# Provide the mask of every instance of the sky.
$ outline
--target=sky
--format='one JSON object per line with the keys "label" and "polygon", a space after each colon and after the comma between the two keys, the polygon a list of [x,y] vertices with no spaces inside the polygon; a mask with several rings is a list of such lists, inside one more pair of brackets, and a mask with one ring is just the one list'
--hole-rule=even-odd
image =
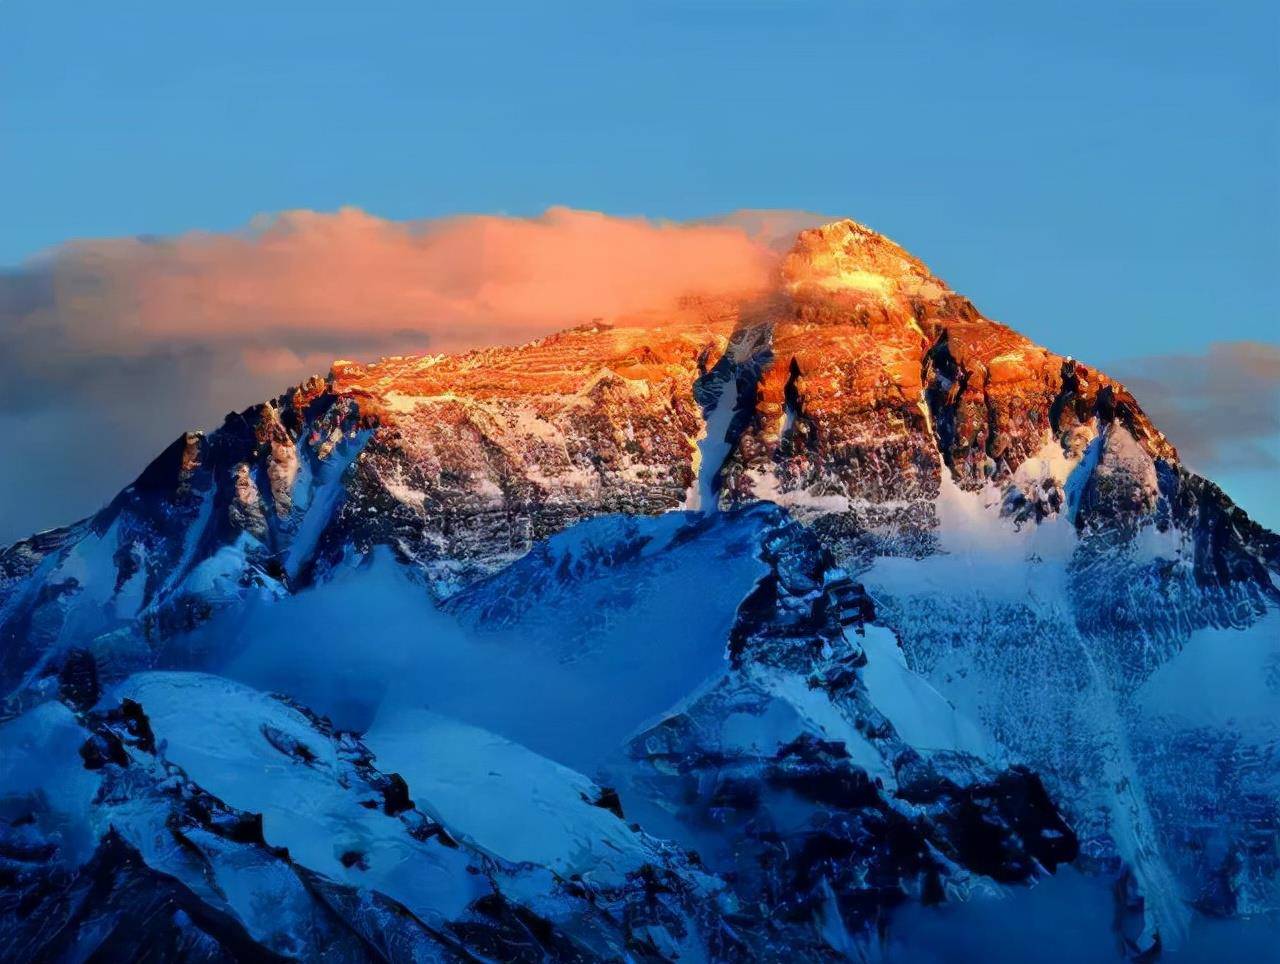
{"label": "sky", "polygon": [[[1084,359],[1127,379],[1194,468],[1210,474],[1259,519],[1280,528],[1280,346],[1280,12],[1274,3],[832,3],[785,2],[511,3],[69,3],[62,0],[6,0],[0,10],[0,426],[8,451],[0,485],[0,542],[92,512],[181,430],[206,426],[324,366],[324,356],[404,344],[399,301],[378,301],[380,324],[344,331],[341,305],[366,295],[335,270],[291,275],[310,294],[288,308],[314,319],[304,346],[292,329],[260,329],[244,306],[202,320],[183,316],[182,281],[210,249],[254,267],[263,236],[289,267],[289,246],[321,238],[336,265],[350,236],[417,245],[496,230],[520,235],[521,251],[542,251],[537,228],[562,217],[591,245],[590,212],[605,212],[621,225],[700,221],[745,208],[851,216],[896,239],[985,311],[1054,350]],[[550,322],[521,314],[497,329],[449,302],[433,301],[451,327],[421,350],[512,338]],[[104,299],[101,281],[158,264],[167,282],[164,316],[134,302]],[[400,278],[384,259],[349,271]],[[518,216],[532,221],[448,220],[461,214]],[[501,304],[519,304],[520,287],[507,284]]]}

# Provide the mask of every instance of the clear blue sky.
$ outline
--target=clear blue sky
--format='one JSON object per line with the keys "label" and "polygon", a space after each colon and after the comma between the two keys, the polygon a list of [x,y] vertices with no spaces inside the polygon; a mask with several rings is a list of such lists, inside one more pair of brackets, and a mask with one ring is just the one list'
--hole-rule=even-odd
{"label": "clear blue sky", "polygon": [[238,227],[259,211],[353,205],[395,219],[467,211],[525,214],[559,203],[617,213],[685,218],[745,207],[787,207],[855,217],[899,240],[985,310],[1052,348],[1106,364],[1135,356],[1200,351],[1213,339],[1275,340],[1280,310],[1280,15],[1274,2],[1124,3],[844,3],[768,2],[602,3],[70,3],[53,0],[8,0],[0,5],[0,264],[11,264],[66,238]]}

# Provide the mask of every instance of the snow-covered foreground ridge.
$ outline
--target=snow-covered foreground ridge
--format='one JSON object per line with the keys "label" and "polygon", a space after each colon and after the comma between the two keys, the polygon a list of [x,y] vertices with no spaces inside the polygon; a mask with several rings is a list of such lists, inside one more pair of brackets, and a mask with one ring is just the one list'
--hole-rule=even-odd
{"label": "snow-covered foreground ridge", "polygon": [[837,959],[903,951],[895,923],[913,904],[946,910],[1046,884],[1063,863],[1113,896],[1092,926],[1118,955],[1197,954],[1209,919],[1272,921],[1279,908],[1280,539],[1251,522],[1213,484],[1190,473],[1124,387],[989,320],[895,244],[851,221],[802,233],[773,288],[589,325],[516,348],[350,364],[173,444],[96,517],[16,544],[0,556],[0,937],[23,958],[133,957],[144,946],[167,958],[427,959]]}

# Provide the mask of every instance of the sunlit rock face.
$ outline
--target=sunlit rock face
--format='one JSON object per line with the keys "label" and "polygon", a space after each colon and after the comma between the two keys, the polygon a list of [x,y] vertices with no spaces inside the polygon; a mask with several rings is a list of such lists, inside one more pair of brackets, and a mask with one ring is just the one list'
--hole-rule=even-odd
{"label": "sunlit rock face", "polygon": [[590,325],[514,349],[493,349],[457,357],[385,360],[372,366],[339,364],[331,376],[332,392],[352,400],[379,425],[360,455],[349,483],[358,496],[365,517],[348,513],[340,543],[320,547],[333,552],[353,536],[360,544],[390,543],[428,569],[438,591],[446,594],[473,578],[521,556],[536,542],[582,519],[605,513],[654,514],[681,507],[695,481],[702,414],[693,390],[701,359],[724,351],[737,317],[736,306],[696,302],[653,320]]}
{"label": "sunlit rock face", "polygon": [[758,385],[755,417],[735,452],[730,498],[764,497],[802,508],[855,511],[905,502],[931,502],[937,499],[943,467],[963,491],[1007,482],[1050,442],[1076,449],[1097,432],[1097,419],[1120,422],[1152,458],[1177,460],[1173,449],[1123,388],[1081,364],[1045,351],[1010,329],[989,320],[891,240],[847,220],[803,233],[782,268],[790,304],[772,323],[772,364]]}
{"label": "sunlit rock face", "polygon": [[[97,516],[23,541],[0,554],[0,739],[10,768],[0,786],[0,929],[34,957],[133,951],[144,938],[169,957],[272,955],[312,958],[331,941],[336,959],[826,959],[875,955],[906,904],[949,905],[1035,884],[1066,862],[1115,898],[1102,928],[1119,954],[1148,957],[1193,941],[1200,918],[1252,918],[1280,912],[1276,755],[1280,750],[1280,539],[1251,522],[1215,485],[1190,473],[1125,388],[1083,362],[1053,354],[989,319],[891,240],[849,220],[801,233],[769,288],[596,321],[519,347],[333,365],[331,370],[204,433],[183,434]],[[162,880],[173,917],[137,896]],[[288,811],[298,794],[321,802],[295,828]],[[262,793],[246,796],[236,774],[259,767]],[[289,908],[277,921],[262,917],[264,901]]]}

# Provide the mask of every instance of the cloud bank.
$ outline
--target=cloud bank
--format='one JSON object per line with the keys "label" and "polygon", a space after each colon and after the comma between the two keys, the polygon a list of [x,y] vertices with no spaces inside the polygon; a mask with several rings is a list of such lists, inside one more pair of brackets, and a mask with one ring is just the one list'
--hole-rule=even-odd
{"label": "cloud bank", "polygon": [[1195,470],[1210,473],[1226,470],[1275,470],[1280,466],[1280,345],[1249,341],[1213,342],[1202,355],[1180,354],[1153,356],[1116,365],[1113,372],[1125,382],[1154,421],[1178,447],[1181,458]]}
{"label": "cloud bank", "polygon": [[292,211],[259,218],[239,232],[75,241],[0,274],[0,423],[12,461],[0,481],[0,543],[89,513],[126,483],[164,445],[184,429],[214,427],[224,414],[277,393],[309,374],[326,371],[332,358],[443,351],[521,341],[597,318],[657,307],[690,293],[720,294],[748,290],[764,285],[797,231],[824,219],[801,211],[744,211],[696,222],[652,221],[556,207],[537,217],[464,216],[416,221],[390,221],[350,207],[334,213]]}
{"label": "cloud bank", "polygon": [[173,238],[125,238],[72,242],[45,255],[7,279],[5,306],[7,333],[55,335],[80,350],[130,358],[194,345],[327,348],[332,342],[402,340],[412,335],[423,350],[452,350],[503,340],[521,339],[583,320],[656,306],[689,291],[729,291],[764,285],[774,264],[768,211],[747,221],[689,223],[655,222],[554,207],[536,219],[471,216],[411,222],[390,221],[350,207],[331,214],[295,210],[258,219],[244,231],[230,234],[192,233]]}

